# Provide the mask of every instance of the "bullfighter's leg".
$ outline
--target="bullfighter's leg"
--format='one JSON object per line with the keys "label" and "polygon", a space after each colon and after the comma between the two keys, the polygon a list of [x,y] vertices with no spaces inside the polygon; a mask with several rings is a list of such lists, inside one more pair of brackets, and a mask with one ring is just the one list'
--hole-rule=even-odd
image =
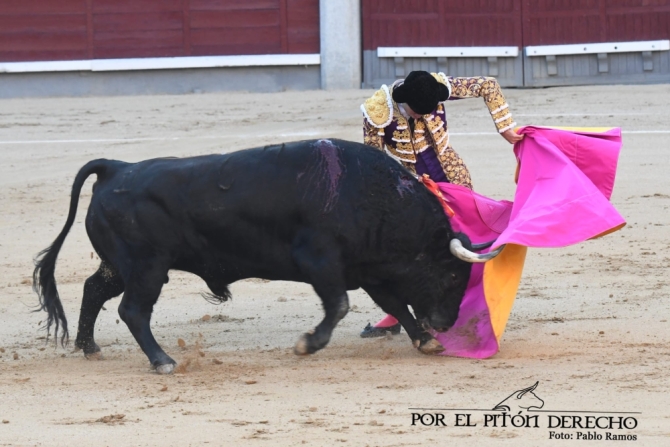
{"label": "bullfighter's leg", "polygon": [[148,260],[133,265],[129,280],[127,280],[124,295],[119,307],[119,315],[126,324],[141,348],[148,358],[152,366],[159,374],[169,374],[173,372],[176,362],[166,354],[158,344],[151,331],[150,324],[153,307],[157,301],[166,278],[168,269],[159,267],[160,262],[156,260]]}
{"label": "bullfighter's leg", "polygon": [[299,355],[311,354],[321,349],[327,345],[338,322],[348,313],[349,304],[343,270],[339,257],[339,251],[335,244],[315,238],[305,238],[294,248],[293,257],[303,274],[308,278],[314,289],[321,299],[325,314],[324,318],[313,331],[303,334],[295,345],[294,352]]}
{"label": "bullfighter's leg", "polygon": [[363,286],[364,289],[377,304],[381,307],[383,311],[395,317],[405,329],[413,343],[415,347],[425,354],[436,354],[442,352],[444,348],[432,335],[421,327],[409,310],[408,306],[399,300],[383,286]]}
{"label": "bullfighter's leg", "polygon": [[82,303],[81,308],[75,345],[76,349],[82,349],[87,359],[97,359],[101,358],[100,349],[94,340],[94,328],[99,312],[106,301],[119,295],[123,292],[124,288],[123,280],[116,270],[108,264],[102,262],[97,272],[88,278],[85,283]]}

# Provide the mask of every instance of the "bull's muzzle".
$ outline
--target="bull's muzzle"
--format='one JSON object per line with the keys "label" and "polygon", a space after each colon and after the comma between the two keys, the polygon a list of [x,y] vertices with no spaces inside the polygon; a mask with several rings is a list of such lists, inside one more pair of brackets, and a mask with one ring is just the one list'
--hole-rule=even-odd
{"label": "bull's muzzle", "polygon": [[445,332],[449,330],[453,326],[453,322],[447,320],[447,319],[436,317],[429,318],[420,320],[420,324],[426,332],[434,331],[439,332]]}

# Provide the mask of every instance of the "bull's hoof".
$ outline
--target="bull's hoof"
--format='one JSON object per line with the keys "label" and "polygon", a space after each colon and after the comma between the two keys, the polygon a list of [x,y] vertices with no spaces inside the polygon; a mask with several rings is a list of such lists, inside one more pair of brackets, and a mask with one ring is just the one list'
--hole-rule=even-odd
{"label": "bull's hoof", "polygon": [[306,355],[311,354],[309,347],[310,346],[309,341],[309,334],[306,333],[301,335],[296,344],[294,348],[294,354],[299,355]]}
{"label": "bull's hoof", "polygon": [[95,351],[97,352],[88,353],[84,353],[85,358],[88,360],[104,360],[104,356],[102,355],[101,351]]}
{"label": "bull's hoof", "polygon": [[100,347],[92,340],[85,341],[80,339],[75,342],[73,353],[83,351],[85,358],[91,360],[102,360],[102,356]]}
{"label": "bull's hoof", "polygon": [[176,365],[173,363],[166,363],[168,364],[157,365],[155,369],[158,374],[165,375],[172,374],[174,371]]}
{"label": "bull's hoof", "polygon": [[[435,339],[431,338],[418,346],[419,351],[425,354],[430,355],[435,355],[443,352],[445,348]],[[416,340],[415,343],[416,346]]]}

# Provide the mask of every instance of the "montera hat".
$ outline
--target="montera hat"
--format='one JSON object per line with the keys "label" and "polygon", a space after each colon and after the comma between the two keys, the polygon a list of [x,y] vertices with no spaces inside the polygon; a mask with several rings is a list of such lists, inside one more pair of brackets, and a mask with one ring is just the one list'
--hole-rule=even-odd
{"label": "montera hat", "polygon": [[429,73],[425,71],[412,71],[405,79],[403,83],[394,88],[392,95],[393,99],[396,103],[403,103],[408,105],[412,110],[418,114],[425,115],[430,113],[435,110],[439,102],[448,100],[449,94],[446,86],[438,81]]}

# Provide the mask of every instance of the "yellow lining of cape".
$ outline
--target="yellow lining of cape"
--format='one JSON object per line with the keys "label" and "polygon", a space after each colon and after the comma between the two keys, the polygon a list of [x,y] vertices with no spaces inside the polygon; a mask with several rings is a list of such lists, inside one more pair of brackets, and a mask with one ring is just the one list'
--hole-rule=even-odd
{"label": "yellow lining of cape", "polygon": [[499,255],[485,264],[483,275],[483,284],[484,294],[489,311],[491,324],[496,338],[499,344],[504,331],[515,300],[523,270],[527,247],[508,243]]}

